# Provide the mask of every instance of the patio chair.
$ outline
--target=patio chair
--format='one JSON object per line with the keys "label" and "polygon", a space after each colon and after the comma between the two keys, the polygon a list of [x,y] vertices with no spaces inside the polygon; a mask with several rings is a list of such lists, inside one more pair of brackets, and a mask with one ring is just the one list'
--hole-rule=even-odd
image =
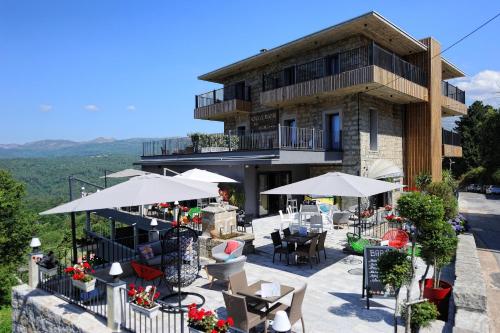
{"label": "patio chair", "polygon": [[311,231],[319,232],[323,232],[323,219],[321,215],[315,215],[311,216],[309,225]]}
{"label": "patio chair", "polygon": [[327,231],[324,231],[319,235],[318,242],[316,250],[317,250],[318,257],[318,261],[320,261],[320,251],[323,251],[324,253],[325,261],[327,258],[326,253],[325,244],[327,233]]}
{"label": "patio chair", "polygon": [[292,223],[293,221],[293,220],[290,216],[286,217],[284,215],[282,211],[283,210],[279,210],[280,220],[281,218],[281,223]]}
{"label": "patio chair", "polygon": [[205,269],[209,279],[211,280],[209,288],[211,289],[213,284],[214,280],[218,280],[229,281],[229,277],[236,273],[240,272],[244,269],[244,265],[246,261],[246,256],[241,256],[235,259],[231,259],[225,262],[215,263],[206,265]]}
{"label": "patio chair", "polygon": [[312,261],[313,257],[315,259],[318,264],[319,262],[319,258],[316,249],[318,244],[319,234],[311,239],[311,241],[303,245],[299,246],[297,246],[295,253],[298,257],[307,257],[311,268],[312,268]]}
{"label": "patio chair", "polygon": [[[245,269],[241,271],[233,274],[229,278],[229,288],[232,294],[237,294],[248,287],[248,283],[246,274]],[[258,309],[262,309],[267,305],[265,303],[250,299],[247,300],[249,308]]]}
{"label": "patio chair", "polygon": [[[214,259],[218,262],[223,262],[231,258],[232,259],[239,257],[243,254],[244,242],[233,240],[229,240],[231,241],[224,242],[212,248],[211,254]],[[234,242],[238,243],[235,248]]]}
{"label": "patio chair", "polygon": [[401,249],[402,248],[408,244],[409,240],[408,234],[405,231],[397,229],[392,229],[388,231],[383,235],[382,240],[387,241],[389,241],[389,246],[397,249]]}
{"label": "patio chair", "polygon": [[364,239],[357,235],[349,232],[348,234],[347,232],[347,239],[349,248],[354,252],[358,254],[363,254],[364,250],[366,246],[370,245],[370,242],[366,239]]}
{"label": "patio chair", "polygon": [[286,312],[288,316],[290,323],[292,326],[299,320],[301,320],[302,332],[305,333],[305,325],[302,310],[303,298],[304,300],[307,284],[299,288],[293,293],[291,305],[289,307],[285,304],[281,303],[277,303],[271,308],[267,317],[268,319],[273,320],[277,312],[281,310]]}
{"label": "patio chair", "polygon": [[288,246],[284,246],[281,239],[279,231],[276,231],[271,233],[271,237],[273,244],[273,262],[274,264],[276,254],[279,254],[281,262],[281,258],[282,254],[286,254],[287,264],[289,264],[289,255],[291,252]]}
{"label": "patio chair", "polygon": [[252,229],[252,233],[254,232],[253,225],[253,214],[247,214],[243,212],[242,214],[238,214],[237,217],[237,229],[239,230],[243,230],[246,234],[246,228],[249,227]]}
{"label": "patio chair", "polygon": [[345,225],[348,225],[349,221],[349,218],[351,214],[350,212],[333,212],[332,210],[331,217],[331,222],[334,228],[337,227],[337,229],[340,228],[344,228],[341,226]]}
{"label": "patio chair", "polygon": [[284,237],[290,236],[291,235],[291,231],[289,227],[284,229],[283,228],[283,233]]}
{"label": "patio chair", "polygon": [[259,311],[249,311],[247,305],[246,298],[242,296],[231,294],[225,291],[223,291],[224,302],[226,307],[227,315],[233,318],[234,322],[233,328],[244,332],[249,333],[251,329],[263,323],[264,323],[264,332],[267,333],[268,327],[268,323],[267,319],[266,314]]}

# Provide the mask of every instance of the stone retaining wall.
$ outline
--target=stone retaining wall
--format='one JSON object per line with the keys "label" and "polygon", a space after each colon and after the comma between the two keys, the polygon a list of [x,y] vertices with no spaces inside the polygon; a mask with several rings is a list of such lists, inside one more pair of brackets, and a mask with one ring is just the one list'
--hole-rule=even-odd
{"label": "stone retaining wall", "polygon": [[98,319],[84,310],[74,305],[68,303],[50,294],[38,289],[33,289],[26,285],[20,285],[12,288],[12,333],[69,333],[111,333],[112,331],[107,327],[105,322]]}

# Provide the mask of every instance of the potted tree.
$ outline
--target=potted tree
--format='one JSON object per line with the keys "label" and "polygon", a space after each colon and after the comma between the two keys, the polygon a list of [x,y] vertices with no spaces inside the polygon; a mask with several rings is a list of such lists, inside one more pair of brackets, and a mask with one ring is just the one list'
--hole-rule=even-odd
{"label": "potted tree", "polygon": [[426,224],[422,226],[419,238],[422,248],[421,255],[428,267],[432,266],[434,271],[432,278],[427,279],[425,273],[422,279],[423,281],[423,296],[435,304],[444,316],[447,312],[448,305],[446,301],[447,300],[452,288],[451,284],[445,281],[441,280],[441,276],[442,268],[450,263],[455,255],[457,244],[457,239],[456,234],[451,225],[444,221],[437,221],[437,222]]}
{"label": "potted tree", "polygon": [[386,252],[379,257],[377,264],[379,271],[379,275],[380,281],[388,287],[394,293],[396,301],[394,316],[394,331],[397,332],[397,315],[399,311],[398,297],[401,287],[409,283],[412,277],[412,264],[407,255],[407,254],[394,250]]}
{"label": "potted tree", "polygon": [[95,285],[96,281],[95,277],[89,274],[95,272],[89,263],[85,261],[66,268],[65,271],[67,274],[71,276],[73,286],[85,292],[89,292],[95,289]]}
{"label": "potted tree", "polygon": [[154,286],[146,286],[145,288],[141,286],[137,287],[133,284],[130,283],[128,293],[130,306],[133,311],[144,315],[148,318],[155,318],[159,311],[160,307],[161,306],[154,301],[159,298],[159,292],[157,292],[157,288]]}

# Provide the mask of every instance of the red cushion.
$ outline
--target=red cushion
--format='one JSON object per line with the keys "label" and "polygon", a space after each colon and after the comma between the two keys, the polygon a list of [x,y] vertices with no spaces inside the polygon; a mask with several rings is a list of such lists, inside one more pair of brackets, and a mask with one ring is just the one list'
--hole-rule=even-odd
{"label": "red cushion", "polygon": [[226,254],[230,254],[236,250],[239,246],[240,245],[239,242],[235,241],[228,241],[226,245],[226,247],[224,251]]}

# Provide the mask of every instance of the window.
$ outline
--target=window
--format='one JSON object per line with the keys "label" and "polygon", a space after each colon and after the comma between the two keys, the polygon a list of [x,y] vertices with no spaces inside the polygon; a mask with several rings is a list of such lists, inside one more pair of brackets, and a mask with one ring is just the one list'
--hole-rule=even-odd
{"label": "window", "polygon": [[327,123],[327,146],[330,150],[337,151],[342,151],[342,137],[341,128],[340,115],[341,114],[337,113],[327,115],[326,119]]}
{"label": "window", "polygon": [[373,109],[370,109],[369,113],[370,137],[370,150],[377,150],[378,148],[378,114],[377,110]]}

